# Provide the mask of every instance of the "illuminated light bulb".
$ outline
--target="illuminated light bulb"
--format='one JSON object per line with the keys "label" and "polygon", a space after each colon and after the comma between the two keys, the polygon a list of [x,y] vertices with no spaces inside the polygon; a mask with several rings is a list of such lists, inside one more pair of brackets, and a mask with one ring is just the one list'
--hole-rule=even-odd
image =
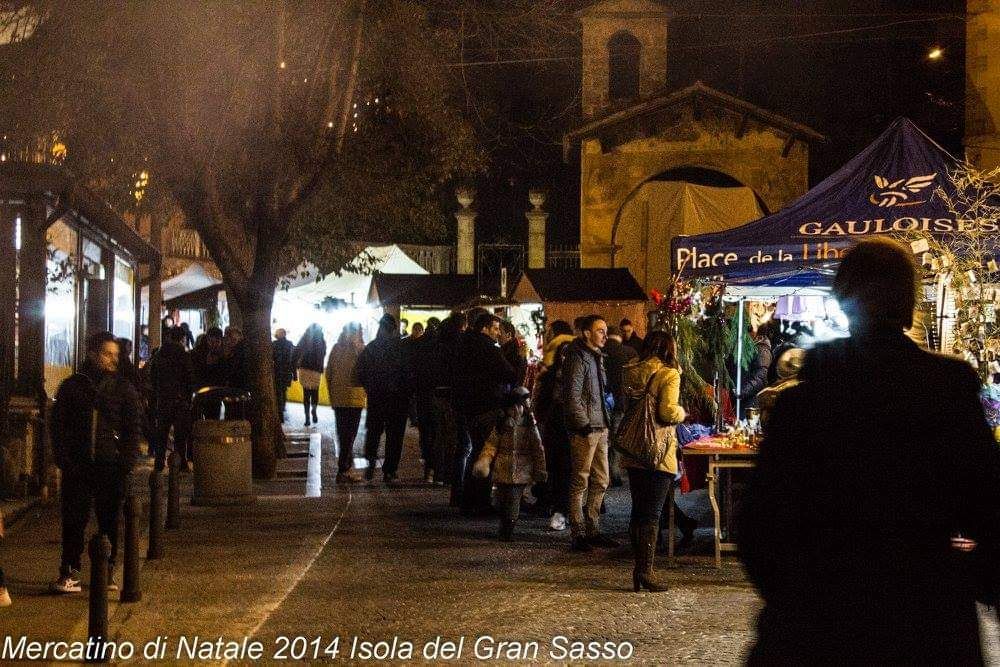
{"label": "illuminated light bulb", "polygon": [[332,129],[334,127],[334,123],[332,121],[327,123],[327,127]]}
{"label": "illuminated light bulb", "polygon": [[286,67],[286,63],[285,61],[281,61],[279,64],[279,68],[281,69],[285,69]]}
{"label": "illuminated light bulb", "polygon": [[931,48],[927,55],[927,58],[932,61],[941,59],[944,54],[944,50],[940,47],[936,46]]}

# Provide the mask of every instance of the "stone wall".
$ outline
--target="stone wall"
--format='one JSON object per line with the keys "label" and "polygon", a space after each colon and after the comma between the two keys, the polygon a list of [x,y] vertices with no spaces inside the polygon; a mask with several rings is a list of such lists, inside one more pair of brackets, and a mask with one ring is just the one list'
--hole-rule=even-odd
{"label": "stone wall", "polygon": [[615,34],[622,31],[629,33],[643,44],[639,68],[640,97],[646,97],[663,87],[666,81],[667,65],[668,13],[650,2],[631,0],[618,0],[599,4],[581,17],[582,31],[582,61],[583,86],[582,101],[584,117],[591,117],[609,108],[609,60],[608,43]]}
{"label": "stone wall", "polygon": [[966,112],[966,141],[967,157],[981,169],[988,170],[1000,166],[1000,0],[968,0],[967,11],[966,83],[967,87]]}
{"label": "stone wall", "polygon": [[691,108],[680,113],[674,123],[661,129],[656,135],[633,140],[606,151],[599,138],[584,140],[581,153],[581,266],[586,267],[610,267],[612,234],[619,212],[645,182],[665,172],[682,167],[698,167],[720,172],[753,189],[770,212],[775,212],[808,190],[808,146],[797,140],[784,158],[787,135],[750,120],[742,136],[738,137],[740,118],[728,114],[703,111],[697,120]]}

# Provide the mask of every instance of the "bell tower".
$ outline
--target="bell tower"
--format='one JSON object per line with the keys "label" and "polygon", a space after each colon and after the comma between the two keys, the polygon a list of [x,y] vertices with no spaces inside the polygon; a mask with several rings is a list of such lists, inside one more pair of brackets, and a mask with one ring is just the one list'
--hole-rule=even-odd
{"label": "bell tower", "polygon": [[662,5],[651,0],[603,0],[578,12],[577,17],[582,25],[582,100],[584,117],[590,118],[612,109],[625,106],[640,98],[648,96],[665,85],[667,70],[667,45],[669,13]]}

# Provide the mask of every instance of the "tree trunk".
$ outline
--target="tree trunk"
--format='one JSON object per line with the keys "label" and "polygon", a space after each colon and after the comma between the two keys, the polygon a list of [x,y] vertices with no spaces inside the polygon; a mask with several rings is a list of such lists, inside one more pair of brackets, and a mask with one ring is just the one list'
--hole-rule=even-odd
{"label": "tree trunk", "polygon": [[277,416],[270,324],[274,280],[270,280],[272,288],[253,291],[239,299],[239,307],[242,313],[247,369],[247,377],[254,400],[250,418],[253,429],[253,464],[255,477],[259,479],[270,479],[275,475],[277,457],[284,457],[285,451],[283,433]]}

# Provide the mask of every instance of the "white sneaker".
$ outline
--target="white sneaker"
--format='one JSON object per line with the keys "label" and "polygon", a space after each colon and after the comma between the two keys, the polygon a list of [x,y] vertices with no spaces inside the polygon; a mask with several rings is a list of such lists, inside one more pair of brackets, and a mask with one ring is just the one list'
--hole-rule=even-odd
{"label": "white sneaker", "polygon": [[78,571],[71,569],[69,574],[65,576],[61,576],[49,585],[50,592],[63,594],[80,593],[82,589]]}
{"label": "white sneaker", "polygon": [[564,515],[560,513],[556,512],[552,515],[549,525],[550,530],[557,531],[562,531],[566,529],[566,520]]}

